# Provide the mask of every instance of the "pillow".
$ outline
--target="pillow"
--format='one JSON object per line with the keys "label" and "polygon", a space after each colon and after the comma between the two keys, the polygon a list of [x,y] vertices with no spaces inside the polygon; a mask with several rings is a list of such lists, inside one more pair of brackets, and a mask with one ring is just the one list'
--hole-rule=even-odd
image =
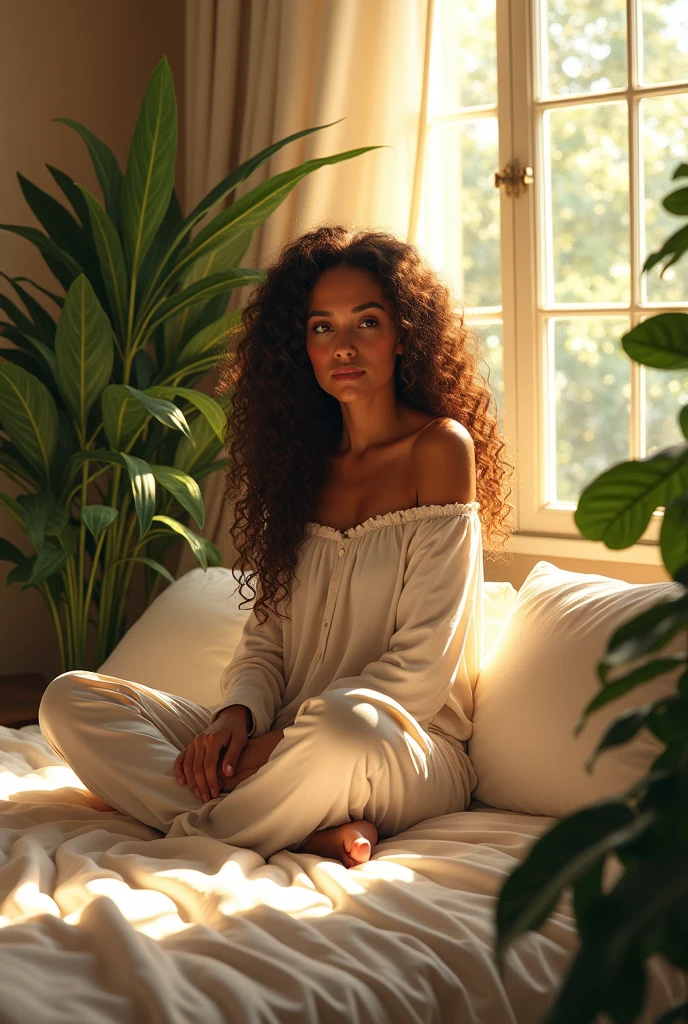
{"label": "pillow", "polygon": [[250,604],[240,610],[239,583],[228,568],[210,566],[206,573],[201,567],[190,570],[159,594],[127,631],[118,644],[97,671],[137,682],[211,707],[220,701],[220,678],[239,641],[245,621],[250,611]]}
{"label": "pillow", "polygon": [[484,660],[488,652],[498,636],[512,606],[517,596],[517,591],[510,582],[498,581],[483,582],[483,647],[482,660]]}
{"label": "pillow", "polygon": [[[645,774],[665,745],[644,727],[631,741],[601,753],[589,773],[583,765],[610,724],[624,711],[676,692],[681,667],[647,682],[589,715],[577,738],[572,732],[588,703],[601,691],[596,668],[613,632],[624,623],[660,601],[682,596],[684,588],[674,581],[638,585],[596,574],[585,574],[564,570],[546,561],[537,562],[520,589],[497,639],[482,661],[474,693],[473,731],[466,750],[477,772],[478,784],[472,796],[494,808],[562,818],[600,799],[620,794]],[[681,631],[662,650],[649,655],[651,659],[684,652],[685,636]],[[612,669],[609,681],[646,662],[648,655]]]}
{"label": "pillow", "polygon": [[[99,669],[103,673],[130,680],[189,699],[210,707],[221,701],[220,679],[236,648],[252,604],[239,609],[241,598],[238,581],[230,569],[217,566],[204,571],[200,567],[190,570],[162,592],[132,625]],[[517,593],[510,583],[484,583],[483,599],[484,617],[483,650],[487,650],[496,636]]]}

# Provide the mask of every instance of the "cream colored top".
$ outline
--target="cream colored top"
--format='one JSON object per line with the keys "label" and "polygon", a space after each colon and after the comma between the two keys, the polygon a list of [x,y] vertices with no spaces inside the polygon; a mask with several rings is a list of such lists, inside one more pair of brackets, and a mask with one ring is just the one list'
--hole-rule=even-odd
{"label": "cream colored top", "polygon": [[222,701],[213,709],[213,721],[225,706],[245,704],[254,715],[249,737],[292,724],[302,703],[309,697],[340,688],[368,687],[396,700],[427,730],[430,725],[464,747],[472,732],[473,690],[482,654],[483,614],[482,595],[483,575],[482,542],[479,501],[415,507],[379,515],[343,532],[309,521],[301,547],[291,594],[291,620],[282,622],[271,612],[262,626],[252,610],[246,620],[239,643],[221,678]]}

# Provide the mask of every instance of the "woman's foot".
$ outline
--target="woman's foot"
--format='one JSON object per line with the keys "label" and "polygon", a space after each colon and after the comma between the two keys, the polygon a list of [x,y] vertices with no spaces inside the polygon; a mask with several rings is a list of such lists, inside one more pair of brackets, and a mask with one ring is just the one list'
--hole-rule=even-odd
{"label": "woman's foot", "polygon": [[337,859],[349,868],[368,861],[378,838],[377,828],[364,818],[337,826],[324,829],[315,833],[300,847],[298,852],[306,852]]}

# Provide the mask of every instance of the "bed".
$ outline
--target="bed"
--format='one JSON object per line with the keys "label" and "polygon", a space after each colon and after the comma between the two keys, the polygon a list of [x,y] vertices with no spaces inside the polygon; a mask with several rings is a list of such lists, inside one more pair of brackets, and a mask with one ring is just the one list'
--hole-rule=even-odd
{"label": "bed", "polygon": [[[257,853],[196,835],[172,840],[119,811],[95,811],[81,781],[44,739],[38,725],[0,729],[0,1024],[128,1024],[214,1022],[327,1022],[331,1024],[460,1022],[464,1024],[536,1024],[543,1016],[580,945],[568,890],[541,929],[522,935],[507,952],[503,979],[494,962],[495,910],[500,888],[534,843],[558,818],[496,807],[475,797],[467,810],[425,820],[397,836],[378,842],[370,861],[351,869],[312,854],[279,851],[266,862]],[[225,643],[230,643],[225,581],[216,570],[211,577],[196,569],[166,590],[134,625],[102,670],[150,684],[142,651],[150,652],[150,636],[159,638],[154,670],[159,672],[162,632],[170,663],[178,668],[190,644],[189,630],[207,629],[207,638],[196,632],[191,647],[205,652],[210,687],[228,650],[210,650],[219,628],[206,609],[194,624],[188,610],[208,599],[223,619]],[[639,1024],[648,1024],[685,995],[685,977],[658,960],[649,961],[647,1003]],[[502,585],[501,597],[516,608],[515,597]],[[498,633],[513,653],[514,637]],[[200,674],[194,684],[200,694],[204,683]]]}

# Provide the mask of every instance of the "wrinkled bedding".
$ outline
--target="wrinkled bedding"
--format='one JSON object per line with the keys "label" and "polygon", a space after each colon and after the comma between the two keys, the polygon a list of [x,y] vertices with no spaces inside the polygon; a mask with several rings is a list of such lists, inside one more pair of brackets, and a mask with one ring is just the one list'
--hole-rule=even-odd
{"label": "wrinkled bedding", "polygon": [[[568,891],[541,930],[522,936],[507,952],[505,977],[500,979],[494,961],[494,916],[498,891],[532,844],[556,819],[492,809],[474,801],[469,811],[429,819],[376,846],[372,860],[352,870],[311,854],[277,853],[266,862],[258,854],[199,836],[171,839],[121,813],[93,810],[81,782],[33,725],[16,730],[0,727],[0,1024],[59,1022],[98,1024],[261,1022],[376,1022],[460,1022],[464,1024],[537,1024],[565,975],[579,944]],[[655,957],[648,961],[648,1002],[639,1024],[648,1024],[686,995],[686,976]]]}

